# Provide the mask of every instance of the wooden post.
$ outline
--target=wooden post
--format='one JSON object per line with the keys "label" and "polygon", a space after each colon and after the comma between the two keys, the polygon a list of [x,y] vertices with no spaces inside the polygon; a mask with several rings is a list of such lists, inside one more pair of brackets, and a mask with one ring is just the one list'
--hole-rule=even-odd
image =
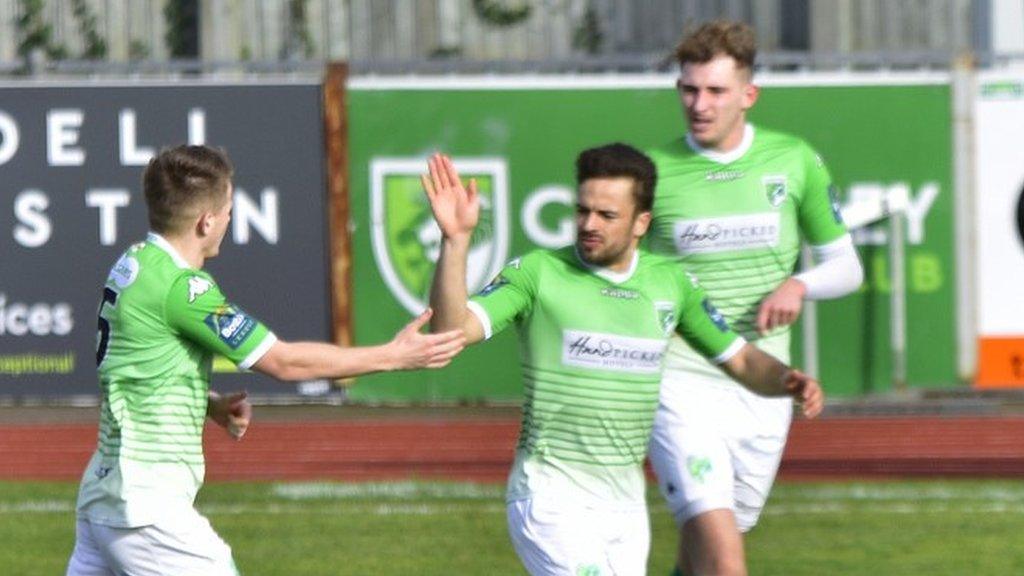
{"label": "wooden post", "polygon": [[[332,319],[331,325],[333,341],[341,346],[352,346],[353,340],[351,309],[351,272],[352,262],[349,232],[350,208],[349,204],[348,133],[346,98],[346,84],[348,69],[347,63],[331,62],[326,67],[322,86],[326,168],[330,267],[329,285]],[[346,379],[336,383],[347,385],[354,383],[354,379]]]}

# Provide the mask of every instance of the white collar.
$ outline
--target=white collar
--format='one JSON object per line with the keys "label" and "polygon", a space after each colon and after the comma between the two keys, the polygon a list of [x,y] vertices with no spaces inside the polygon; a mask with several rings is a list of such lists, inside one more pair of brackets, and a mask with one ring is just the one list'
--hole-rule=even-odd
{"label": "white collar", "polygon": [[616,272],[608,268],[593,265],[585,261],[579,253],[578,249],[574,247],[574,252],[579,262],[590,272],[614,284],[622,284],[631,278],[637,268],[639,256],[639,247],[635,249],[628,269],[623,272]]}
{"label": "white collar", "polygon": [[168,254],[179,268],[192,268],[189,264],[171,244],[163,237],[157,233],[150,231],[147,236],[147,240]]}
{"label": "white collar", "polygon": [[744,127],[743,136],[739,145],[731,151],[725,152],[720,152],[702,147],[693,138],[689,131],[686,135],[686,143],[694,152],[714,162],[721,164],[728,164],[740,158],[749,150],[753,143],[754,137],[754,127],[748,123]]}

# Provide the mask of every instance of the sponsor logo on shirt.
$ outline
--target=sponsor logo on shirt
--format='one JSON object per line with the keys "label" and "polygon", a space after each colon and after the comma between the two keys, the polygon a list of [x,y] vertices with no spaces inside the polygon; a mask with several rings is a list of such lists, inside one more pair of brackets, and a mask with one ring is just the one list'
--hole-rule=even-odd
{"label": "sponsor logo on shirt", "polygon": [[119,289],[123,289],[133,283],[137,277],[139,272],[139,264],[137,259],[125,253],[114,265],[109,274],[108,281],[113,281]]}
{"label": "sponsor logo on shirt", "polygon": [[843,222],[841,211],[841,205],[839,199],[838,189],[834,184],[830,184],[828,188],[828,192],[832,213],[836,223],[842,224]]}
{"label": "sponsor logo on shirt", "polygon": [[226,306],[207,316],[205,320],[206,325],[228,346],[233,349],[237,349],[247,338],[257,326],[257,322],[242,311],[232,306]]}
{"label": "sponsor logo on shirt", "polygon": [[710,319],[718,327],[720,331],[725,332],[729,331],[729,326],[723,315],[714,306],[709,299],[705,298],[702,303],[702,306]]}
{"label": "sponsor logo on shirt", "polygon": [[674,225],[674,241],[678,253],[685,255],[773,247],[778,245],[780,229],[778,212],[763,213],[688,220],[677,220]]}
{"label": "sponsor logo on shirt", "polygon": [[199,276],[194,276],[188,279],[189,293],[189,303],[193,303],[197,297],[209,291],[212,286],[211,282]]}
{"label": "sponsor logo on shirt", "polygon": [[730,181],[739,179],[744,177],[745,173],[742,171],[722,171],[706,172],[706,181]]}
{"label": "sponsor logo on shirt", "polygon": [[478,295],[482,296],[486,296],[492,293],[501,287],[509,283],[506,278],[499,274],[489,283],[485,287],[479,291]]}
{"label": "sponsor logo on shirt", "polygon": [[787,180],[785,175],[767,175],[762,178],[762,183],[769,203],[773,208],[777,208],[781,206],[785,200],[787,195]]}
{"label": "sponsor logo on shirt", "polygon": [[601,295],[604,296],[614,298],[631,300],[639,298],[639,294],[636,290],[606,287],[601,289]]}
{"label": "sponsor logo on shirt", "polygon": [[563,338],[562,363],[569,366],[643,374],[655,374],[660,371],[667,342],[661,339],[634,338],[608,334],[570,330],[564,330]]}

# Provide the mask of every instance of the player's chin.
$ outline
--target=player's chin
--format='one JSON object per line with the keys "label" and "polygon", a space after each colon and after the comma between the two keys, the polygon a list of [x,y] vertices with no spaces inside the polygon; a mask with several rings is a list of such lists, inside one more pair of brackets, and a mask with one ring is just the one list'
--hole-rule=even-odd
{"label": "player's chin", "polygon": [[591,247],[589,248],[582,245],[577,245],[578,253],[585,262],[593,266],[604,266],[607,260],[599,248]]}

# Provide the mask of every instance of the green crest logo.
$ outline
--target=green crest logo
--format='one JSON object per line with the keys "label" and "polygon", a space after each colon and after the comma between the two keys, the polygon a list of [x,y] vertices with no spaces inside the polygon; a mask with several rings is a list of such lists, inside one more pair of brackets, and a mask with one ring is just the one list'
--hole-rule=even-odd
{"label": "green crest logo", "polygon": [[655,301],[654,306],[657,316],[659,324],[666,336],[671,335],[677,325],[677,320],[674,303],[665,301]]}
{"label": "green crest logo", "polygon": [[[374,158],[371,163],[371,216],[373,253],[381,275],[394,297],[412,314],[418,314],[426,307],[433,271],[440,252],[441,233],[434,220],[419,178],[427,171],[425,158]],[[495,158],[456,159],[454,163],[464,180],[474,177],[477,181],[481,207],[480,221],[475,232],[467,263],[467,287],[470,294],[477,292],[499,273],[506,258],[509,243],[507,165],[505,159]]]}
{"label": "green crest logo", "polygon": [[692,456],[687,458],[687,469],[691,477],[701,483],[704,483],[708,474],[712,471],[712,465],[710,459],[706,457],[696,457]]}
{"label": "green crest logo", "polygon": [[575,576],[602,576],[602,571],[599,565],[592,564],[584,564],[577,566],[575,572]]}
{"label": "green crest logo", "polygon": [[761,179],[764,187],[769,204],[774,208],[778,208],[785,201],[787,193],[786,185],[787,181],[785,175],[779,176],[766,176]]}

